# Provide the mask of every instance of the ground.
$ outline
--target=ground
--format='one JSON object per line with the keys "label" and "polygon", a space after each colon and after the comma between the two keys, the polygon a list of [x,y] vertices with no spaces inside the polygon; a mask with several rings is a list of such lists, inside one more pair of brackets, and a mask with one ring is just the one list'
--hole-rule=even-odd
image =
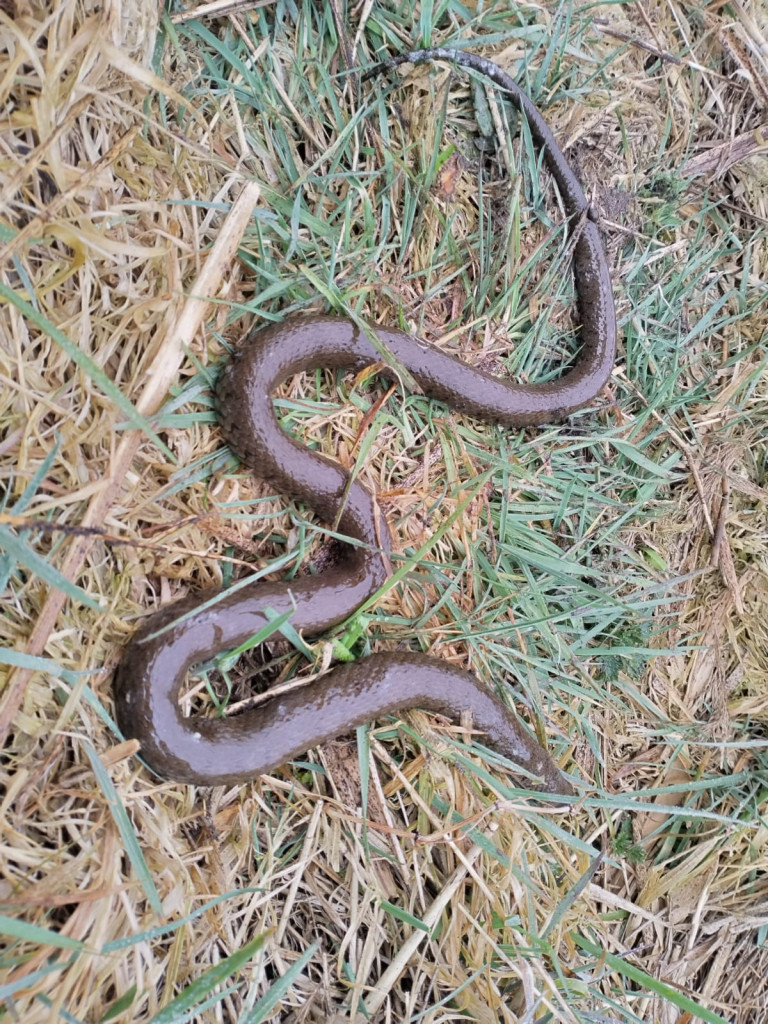
{"label": "ground", "polygon": [[[768,19],[759,3],[433,4],[216,4],[192,17],[178,5],[3,0],[0,6],[0,299],[0,512],[2,807],[0,995],[8,1021],[526,1021],[761,1022],[768,1016],[765,788],[768,706],[768,344]],[[357,70],[418,45],[458,47],[495,60],[533,97],[580,177],[602,228],[619,321],[619,354],[609,385],[567,423],[515,431],[463,417],[407,388],[321,370],[289,380],[275,400],[283,427],[351,469],[375,493],[394,533],[396,581],[362,614],[323,638],[284,636],[235,662],[211,658],[195,691],[198,706],[248,699],[265,654],[272,683],[376,650],[415,649],[470,669],[510,703],[580,788],[575,805],[534,796],[510,764],[472,743],[467,726],[418,712],[383,720],[246,785],[203,789],[154,778],[114,728],[111,674],[142,616],[173,599],[259,571],[279,578],[322,569],[338,555],[325,524],[243,470],[220,438],[210,392],[217,368],[252,326],[319,309],[401,326],[493,373],[525,382],[556,379],[579,347],[562,207],[522,120],[495,87],[443,61],[361,83]]]}

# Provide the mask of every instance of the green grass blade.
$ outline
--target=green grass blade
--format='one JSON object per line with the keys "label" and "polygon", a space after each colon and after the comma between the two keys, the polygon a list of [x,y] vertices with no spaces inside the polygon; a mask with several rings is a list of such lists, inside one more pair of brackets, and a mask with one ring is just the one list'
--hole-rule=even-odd
{"label": "green grass blade", "polygon": [[102,605],[91,597],[81,588],[68,579],[25,543],[15,534],[4,526],[0,526],[0,549],[43,581],[52,588],[60,590],[73,600],[84,604],[97,612],[103,611]]}
{"label": "green grass blade", "polygon": [[5,915],[0,915],[0,934],[43,946],[51,946],[65,949],[84,950],[87,946],[82,942],[59,934],[46,928],[9,917]]}
{"label": "green grass blade", "polygon": [[122,839],[125,850],[152,909],[159,917],[163,912],[162,903],[130,820],[111,779],[95,750],[88,741],[82,741],[98,783],[107,801],[108,806]]}
{"label": "green grass blade", "polygon": [[571,937],[577,945],[623,976],[643,986],[643,990],[650,992],[666,1000],[692,1016],[709,1024],[730,1024],[727,1020],[716,1013],[703,1007],[685,994],[627,962],[627,960],[605,950],[580,934],[572,932]]}
{"label": "green grass blade", "polygon": [[320,942],[315,942],[309,948],[305,950],[280,979],[272,984],[268,993],[250,1010],[245,1012],[241,1017],[238,1024],[263,1024],[296,982],[303,969],[320,947]]}
{"label": "green grass blade", "polygon": [[43,314],[4,283],[0,281],[0,296],[19,310],[23,316],[55,341],[67,354],[94,382],[102,391],[122,412],[133,427],[141,430],[156,443],[165,456],[175,465],[177,461],[175,455],[152,429],[146,419],[139,414],[133,405],[100,367],[95,364],[65,333],[58,328]]}
{"label": "green grass blade", "polygon": [[[264,944],[266,936],[261,934],[235,953],[210,968],[188,986],[150,1020],[149,1024],[180,1024],[190,1012],[199,1010],[202,1002],[211,997],[212,989],[243,967]],[[221,998],[225,993],[219,993]],[[218,1001],[214,995],[214,1002]]]}

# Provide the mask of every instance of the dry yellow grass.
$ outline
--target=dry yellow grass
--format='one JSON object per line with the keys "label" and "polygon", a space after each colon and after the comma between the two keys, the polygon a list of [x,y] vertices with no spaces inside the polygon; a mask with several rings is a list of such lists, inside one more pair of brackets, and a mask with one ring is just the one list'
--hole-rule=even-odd
{"label": "dry yellow grass", "polygon": [[[298,764],[240,788],[204,791],[154,780],[110,730],[110,673],[142,610],[218,581],[249,550],[259,565],[296,549],[323,557],[317,538],[277,499],[256,503],[253,519],[223,520],[270,492],[226,468],[200,368],[214,365],[250,322],[249,310],[361,300],[368,316],[395,316],[398,309],[434,337],[478,296],[475,360],[508,355],[488,322],[501,307],[512,351],[520,335],[506,284],[485,293],[485,257],[470,243],[465,277],[430,268],[449,217],[457,245],[479,232],[472,173],[421,196],[407,174],[388,191],[376,177],[386,148],[376,106],[339,143],[339,131],[364,104],[340,73],[329,9],[220,3],[198,23],[161,17],[153,3],[2,0],[0,4],[0,376],[0,495],[2,814],[0,818],[0,994],[6,1020],[225,1021],[689,1021],[686,1006],[633,969],[737,1024],[768,1020],[765,945],[768,924],[765,724],[768,719],[768,374],[766,368],[768,253],[768,20],[759,3],[606,3],[587,13],[570,5],[522,4],[522,25],[504,10],[479,11],[471,25],[457,3],[433,31],[430,7],[398,16],[369,4],[348,16],[359,64],[417,43],[419,16],[434,44],[500,34],[483,52],[510,69],[532,51],[529,79],[550,59],[539,98],[604,215],[626,345],[600,450],[581,455],[579,426],[508,444],[510,506],[529,510],[531,536],[552,532],[628,610],[625,625],[591,637],[598,654],[580,653],[537,573],[516,567],[515,585],[532,590],[528,619],[510,605],[505,636],[485,640],[486,552],[497,543],[480,480],[500,438],[491,430],[458,428],[414,406],[410,442],[393,414],[378,433],[368,477],[385,495],[401,549],[418,548],[475,487],[475,500],[430,553],[438,569],[389,594],[371,628],[375,639],[418,639],[437,655],[485,668],[515,642],[524,652],[516,667],[536,705],[541,681],[561,671],[566,686],[545,702],[553,743],[574,737],[574,762],[591,787],[579,809],[541,808],[517,795],[512,774],[444,756],[446,731],[421,714],[371,733],[371,752],[343,740],[315,753],[325,773]],[[471,108],[462,76],[421,68],[388,105],[389,148],[417,137],[426,153],[461,140]],[[284,393],[286,416],[349,462],[365,407],[328,379],[311,377]],[[510,247],[523,269],[546,233],[536,221]],[[249,76],[272,60],[269,97],[253,99]],[[295,80],[307,66],[318,106],[301,108]],[[510,196],[497,181],[488,184],[495,210],[506,210]],[[307,201],[295,224],[286,179]],[[527,291],[546,280],[546,262],[529,270]],[[426,211],[412,237],[407,218],[419,202]],[[592,459],[605,492],[588,495]],[[385,216],[402,248],[377,231]],[[488,116],[504,132],[496,95]],[[351,218],[334,237],[340,209]],[[445,138],[435,129],[446,103]]]}

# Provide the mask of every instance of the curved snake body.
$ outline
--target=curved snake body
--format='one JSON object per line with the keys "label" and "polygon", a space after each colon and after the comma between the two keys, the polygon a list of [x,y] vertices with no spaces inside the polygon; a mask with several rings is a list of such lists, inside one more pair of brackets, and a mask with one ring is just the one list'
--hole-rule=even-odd
{"label": "curved snake body", "polygon": [[[366,331],[349,321],[322,315],[295,318],[253,333],[221,373],[217,385],[217,409],[226,440],[255,473],[281,491],[308,505],[357,543],[347,547],[343,562],[321,574],[284,582],[256,582],[230,592],[209,607],[208,594],[197,595],[160,610],[146,621],[124,653],[115,681],[116,715],[123,734],[140,739],[142,756],[159,774],[178,781],[212,785],[238,783],[265,773],[325,741],[384,714],[416,707],[457,716],[469,710],[485,741],[533,776],[533,784],[564,795],[572,790],[550,756],[517,721],[506,705],[470,674],[447,663],[418,654],[379,654],[340,666],[306,686],[269,699],[263,704],[231,718],[185,718],[178,707],[178,694],[189,666],[244,642],[277,615],[291,613],[291,626],[313,637],[348,618],[388,577],[382,553],[391,547],[389,532],[369,492],[336,464],[296,443],[279,428],[270,396],[277,385],[296,372],[325,366],[358,370],[381,359]],[[560,190],[573,235],[574,276],[582,328],[582,348],[575,366],[556,382],[525,386],[496,379],[401,331],[380,327],[370,328],[427,393],[462,413],[512,426],[535,425],[562,419],[591,400],[607,380],[614,362],[616,331],[610,278],[598,232],[581,186],[534,104],[499,67],[470,54],[436,50],[409,53],[374,68],[366,78],[403,62],[444,58],[479,71],[499,84],[524,112]]]}

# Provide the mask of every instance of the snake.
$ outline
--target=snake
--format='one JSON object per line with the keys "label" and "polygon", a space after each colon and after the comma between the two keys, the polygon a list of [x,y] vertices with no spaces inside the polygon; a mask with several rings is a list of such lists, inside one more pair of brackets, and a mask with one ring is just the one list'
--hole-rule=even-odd
{"label": "snake", "polygon": [[[485,744],[515,764],[529,789],[569,797],[575,790],[556,762],[501,698],[471,673],[444,660],[410,651],[381,652],[340,664],[303,685],[284,688],[243,712],[229,716],[183,715],[178,698],[190,667],[242,644],[277,620],[310,637],[318,637],[350,617],[388,581],[392,541],[387,523],[369,489],[340,465],[297,442],[280,427],[271,399],[276,387],[294,374],[319,368],[356,371],[381,362],[382,351],[391,353],[393,366],[403,365],[425,394],[462,414],[518,429],[560,421],[593,400],[610,376],[615,359],[616,325],[611,279],[596,220],[580,182],[532,99],[496,64],[468,52],[436,48],[403,53],[368,70],[365,80],[403,64],[445,60],[489,78],[520,109],[558,187],[567,220],[582,346],[574,363],[560,378],[530,385],[499,379],[402,330],[321,313],[295,314],[250,333],[220,372],[215,387],[215,408],[227,444],[253,473],[290,498],[307,505],[349,539],[338,562],[318,574],[280,581],[255,580],[228,590],[211,589],[170,604],[148,616],[124,650],[114,677],[115,717],[124,737],[138,740],[141,757],[160,777],[198,785],[237,785],[268,773],[326,742],[381,717],[415,708],[458,719],[467,714]],[[397,381],[398,373],[386,362],[380,373]]]}

